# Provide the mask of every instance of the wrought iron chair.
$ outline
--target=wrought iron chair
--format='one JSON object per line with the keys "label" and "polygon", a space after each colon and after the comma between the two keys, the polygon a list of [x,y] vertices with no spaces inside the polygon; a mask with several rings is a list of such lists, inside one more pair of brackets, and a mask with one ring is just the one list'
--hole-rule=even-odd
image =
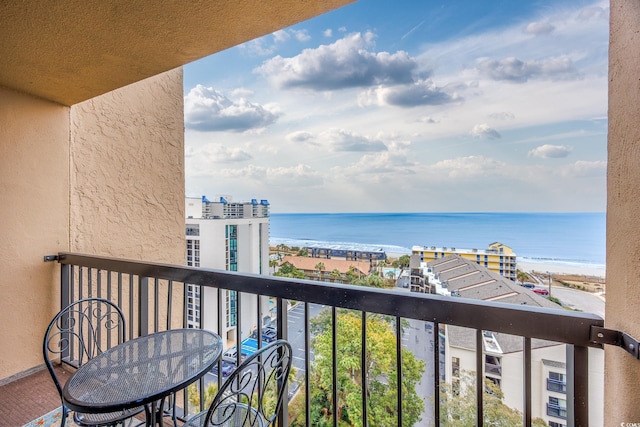
{"label": "wrought iron chair", "polygon": [[[63,361],[75,367],[79,367],[97,355],[110,348],[125,341],[126,335],[126,326],[124,316],[119,307],[110,301],[99,298],[87,298],[76,301],[60,311],[53,319],[46,330],[43,343],[43,354],[44,360],[62,400],[62,385],[54,368],[54,361]],[[73,412],[73,417],[76,424],[83,426],[110,426],[121,424],[144,410],[142,406],[130,409],[111,413],[93,414]],[[63,400],[61,427],[64,427],[67,417],[71,411],[65,406]]]}
{"label": "wrought iron chair", "polygon": [[202,412],[189,419],[183,427],[194,427],[213,426],[224,427],[241,426],[246,427],[269,426],[274,424],[282,404],[292,363],[292,350],[290,344],[284,340],[277,340],[259,350],[245,360],[229,377],[221,387],[208,410]]}

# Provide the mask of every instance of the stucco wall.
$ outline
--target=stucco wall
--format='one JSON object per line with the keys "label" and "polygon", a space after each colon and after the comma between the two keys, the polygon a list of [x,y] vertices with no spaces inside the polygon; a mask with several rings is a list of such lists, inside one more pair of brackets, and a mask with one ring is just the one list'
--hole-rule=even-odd
{"label": "stucco wall", "polygon": [[42,339],[46,326],[50,320],[54,302],[58,301],[59,266],[55,263],[43,263],[43,256],[69,249],[68,233],[69,133],[69,108],[5,89],[0,88],[0,272],[0,288],[2,295],[0,302],[0,379],[12,376],[42,363]]}
{"label": "stucco wall", "polygon": [[73,106],[71,110],[71,165],[70,224],[71,250],[77,252],[162,262],[184,264],[185,245],[184,164],[184,130],[182,68],[170,71]]}
{"label": "stucco wall", "polygon": [[[636,0],[612,0],[610,15],[611,23],[609,59],[609,114],[607,196],[607,277],[606,326],[627,332],[640,339],[640,166],[640,34],[640,3]],[[621,349],[608,346],[605,353],[605,426],[619,426],[623,423],[640,423],[640,362]]]}

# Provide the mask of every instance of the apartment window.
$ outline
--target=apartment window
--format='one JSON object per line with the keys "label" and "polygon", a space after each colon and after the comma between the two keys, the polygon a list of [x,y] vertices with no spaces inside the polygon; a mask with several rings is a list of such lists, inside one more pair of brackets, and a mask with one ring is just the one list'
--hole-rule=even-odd
{"label": "apartment window", "polygon": [[560,393],[566,393],[566,378],[565,374],[556,372],[550,371],[547,381],[547,390]]}
{"label": "apartment window", "polygon": [[195,225],[187,225],[186,228],[186,235],[189,236],[199,236],[199,225],[197,224]]}
{"label": "apartment window", "polygon": [[233,327],[237,325],[237,291],[227,291],[226,302],[226,315],[227,313],[226,319],[227,327]]}
{"label": "apartment window", "polygon": [[567,415],[566,400],[552,396],[549,396],[549,400],[547,404],[547,415],[559,418],[566,419]]}
{"label": "apartment window", "polygon": [[499,376],[502,374],[501,367],[501,358],[497,356],[491,355],[485,355],[485,373],[488,374]]}
{"label": "apartment window", "polygon": [[452,357],[452,376],[455,377],[459,377],[460,375],[460,359],[457,357]]}
{"label": "apartment window", "polygon": [[549,426],[552,427],[566,427],[566,425],[562,423],[551,421],[549,421]]}

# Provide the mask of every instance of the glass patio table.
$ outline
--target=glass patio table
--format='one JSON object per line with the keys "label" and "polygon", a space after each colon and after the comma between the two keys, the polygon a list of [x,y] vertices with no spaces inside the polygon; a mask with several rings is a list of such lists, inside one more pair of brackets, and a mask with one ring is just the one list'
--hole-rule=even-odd
{"label": "glass patio table", "polygon": [[222,340],[218,335],[208,331],[197,329],[176,329],[151,334],[128,341],[116,346],[92,359],[77,370],[65,384],[62,394],[65,405],[75,411],[86,413],[103,413],[128,409],[144,405],[147,416],[146,421],[148,426],[161,422],[161,410],[165,398],[174,392],[184,388],[204,375],[211,369],[221,355],[222,349]]}

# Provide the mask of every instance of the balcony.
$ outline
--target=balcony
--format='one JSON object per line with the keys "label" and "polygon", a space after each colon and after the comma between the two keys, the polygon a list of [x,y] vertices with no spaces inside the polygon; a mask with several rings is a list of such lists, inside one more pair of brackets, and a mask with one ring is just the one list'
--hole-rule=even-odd
{"label": "balcony", "polygon": [[558,405],[547,403],[547,415],[558,418],[563,419],[567,419],[567,416],[568,412],[566,407],[562,407]]}
{"label": "balcony", "polygon": [[[225,311],[223,292],[229,290],[241,292],[236,308],[238,319],[263,319],[271,310],[262,297],[269,297],[276,300],[275,314],[272,318],[278,337],[296,342],[297,377],[285,398],[289,411],[280,413],[281,425],[288,425],[295,406],[301,412],[296,415],[307,425],[313,425],[310,398],[315,383],[311,377],[314,362],[312,340],[314,333],[311,320],[321,309],[327,315],[331,339],[330,388],[328,413],[333,414],[342,391],[338,361],[343,353],[337,344],[338,316],[345,308],[357,318],[368,319],[372,316],[383,315],[393,327],[393,363],[386,367],[385,382],[393,390],[394,400],[388,403],[398,425],[403,425],[405,385],[403,355],[404,342],[416,324],[425,324],[421,331],[443,331],[446,324],[473,330],[476,338],[476,372],[490,371],[495,367],[486,365],[483,353],[483,336],[486,331],[522,337],[524,369],[522,381],[525,386],[522,405],[523,421],[528,426],[533,418],[531,378],[532,340],[540,339],[566,344],[567,382],[567,402],[573,402],[564,415],[576,425],[589,425],[588,373],[587,352],[589,347],[600,347],[591,341],[592,329],[603,325],[603,319],[590,314],[412,293],[236,273],[232,272],[67,253],[61,253],[58,258],[61,265],[61,305],[86,296],[99,296],[112,299],[120,305],[128,318],[129,336],[134,337],[166,329],[187,326],[186,309],[187,284],[201,286],[200,306],[205,325],[214,319],[218,322],[213,331],[224,336],[222,317]],[[359,368],[353,367],[356,383],[365,385],[366,393],[359,387],[359,403],[363,418],[368,420],[372,411],[372,391],[366,388],[374,378],[361,378],[360,372],[367,372],[367,343],[371,338],[368,321],[359,323]],[[443,378],[446,334],[433,332],[433,346],[421,357],[425,367],[424,375],[431,378]],[[440,399],[432,399],[440,392],[443,381],[431,381],[431,385],[418,393],[423,405],[421,417],[438,426],[443,416]],[[483,400],[485,396],[482,380],[475,380],[476,398],[475,409],[478,419],[483,419]],[[227,338],[229,345],[243,341],[250,332],[243,321]],[[297,316],[289,315],[290,301],[297,301],[296,309],[302,320],[295,324]],[[181,418],[188,417],[194,410],[188,405],[181,405]],[[185,390],[178,402],[190,401]],[[262,341],[262,329],[257,327],[258,343]],[[210,291],[218,295],[217,302],[212,303]],[[331,416],[333,425],[337,424],[336,417]],[[206,386],[202,379],[199,388]]]}
{"label": "balcony", "polygon": [[566,389],[567,389],[566,383],[565,383],[561,381],[551,379],[547,379],[547,390],[550,391],[561,393],[566,393]]}

